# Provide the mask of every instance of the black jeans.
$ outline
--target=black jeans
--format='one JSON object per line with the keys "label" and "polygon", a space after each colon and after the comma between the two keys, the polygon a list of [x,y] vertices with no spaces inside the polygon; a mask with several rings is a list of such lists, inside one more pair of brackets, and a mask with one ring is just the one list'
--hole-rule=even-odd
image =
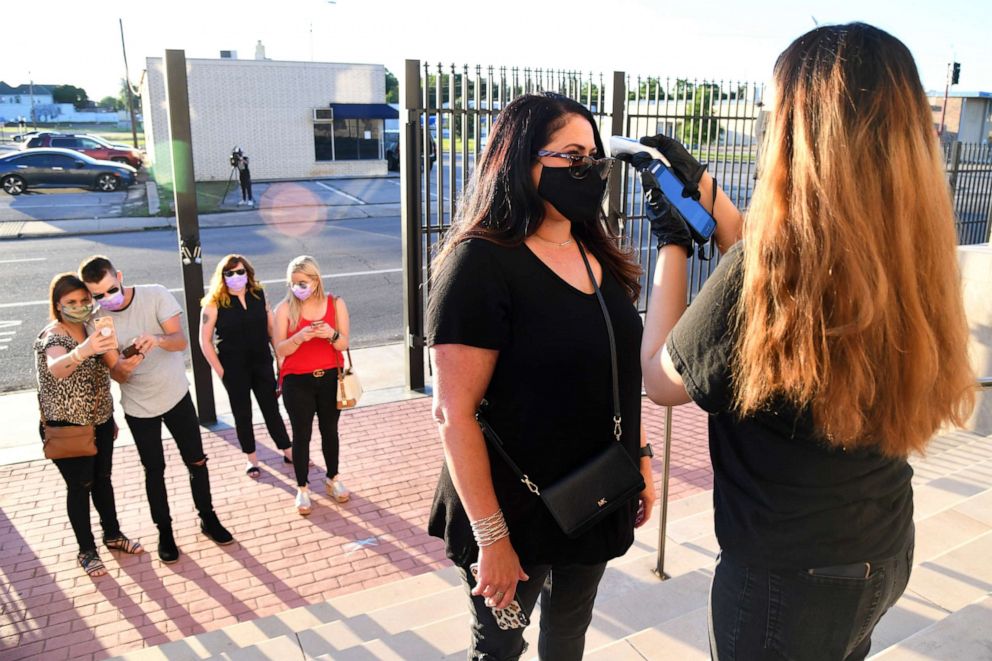
{"label": "black jeans", "polygon": [[240,187],[243,201],[253,200],[252,193],[252,183],[250,177],[243,177],[239,176]]}
{"label": "black jeans", "polygon": [[195,506],[200,516],[206,518],[213,515],[213,511],[208,472],[197,415],[190,395],[188,392],[181,401],[163,415],[151,418],[143,418],[126,415],[125,419],[133,435],[140,459],[145,471],[146,491],[152,519],[160,530],[171,529],[171,518],[164,475],[165,465],[162,431],[163,422],[172,435],[189,473],[190,486]]}
{"label": "black jeans", "polygon": [[[606,563],[591,565],[530,565],[522,567],[530,580],[518,582],[515,597],[529,618],[540,595],[541,601],[541,613],[538,655],[541,660],[569,661],[582,659],[586,632],[591,621],[598,586],[606,567]],[[503,630],[499,628],[491,609],[485,605],[485,597],[470,595],[476,584],[467,567],[459,567],[459,573],[470,597],[470,606],[472,639],[467,658],[473,661],[506,661],[519,659],[526,651],[527,645],[523,638],[524,628]]]}
{"label": "black jeans", "polygon": [[[57,459],[53,460],[65,480],[67,488],[66,502],[68,515],[80,552],[96,550],[96,546],[90,523],[90,498],[99,515],[104,539],[111,539],[121,536],[112,482],[112,467],[114,436],[114,417],[95,427],[96,456]],[[49,426],[63,426],[66,424],[49,421]]]}
{"label": "black jeans", "polygon": [[310,447],[314,414],[317,414],[322,450],[327,469],[327,477],[332,478],[338,474],[339,452],[338,422],[340,415],[337,404],[338,369],[328,369],[320,378],[309,374],[288,374],[283,377],[282,391],[284,403],[290,419],[293,436],[292,443],[295,474],[298,486],[306,486],[308,482]]}
{"label": "black jeans", "polygon": [[251,401],[251,393],[253,393],[261,411],[268,431],[278,449],[288,449],[291,444],[275,395],[276,385],[271,359],[265,362],[259,361],[251,361],[249,357],[241,356],[225,356],[221,353],[220,360],[224,369],[223,384],[228,394],[234,418],[237,435],[242,451],[247,454],[255,452],[256,448]]}
{"label": "black jeans", "polygon": [[848,572],[825,569],[814,575],[808,570],[774,571],[746,566],[725,556],[718,561],[710,594],[710,645],[712,658],[720,661],[791,660],[853,661],[865,659],[870,649],[872,632],[880,619],[904,592],[911,573],[913,546],[911,542],[909,548],[892,558],[871,562],[868,578],[838,575]]}

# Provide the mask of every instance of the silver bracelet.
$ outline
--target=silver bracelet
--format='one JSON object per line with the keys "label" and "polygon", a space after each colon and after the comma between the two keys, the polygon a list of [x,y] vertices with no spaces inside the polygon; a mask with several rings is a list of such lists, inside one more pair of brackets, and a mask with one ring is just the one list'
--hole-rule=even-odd
{"label": "silver bracelet", "polygon": [[494,514],[470,523],[476,543],[480,548],[489,546],[509,535],[509,530],[501,510],[497,510]]}

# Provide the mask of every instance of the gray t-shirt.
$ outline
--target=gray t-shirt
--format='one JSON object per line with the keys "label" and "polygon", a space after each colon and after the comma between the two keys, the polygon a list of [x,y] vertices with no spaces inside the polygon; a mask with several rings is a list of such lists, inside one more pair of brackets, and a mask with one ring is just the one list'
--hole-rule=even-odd
{"label": "gray t-shirt", "polygon": [[[121,385],[121,403],[124,413],[133,417],[148,418],[160,416],[174,407],[188,393],[189,385],[186,374],[184,352],[167,351],[161,348],[153,348],[143,359],[127,381]],[[163,332],[162,323],[182,313],[182,309],[174,296],[162,285],[135,285],[131,304],[119,311],[113,312],[102,310],[96,315],[113,317],[119,351],[125,348],[141,334],[159,334]]]}

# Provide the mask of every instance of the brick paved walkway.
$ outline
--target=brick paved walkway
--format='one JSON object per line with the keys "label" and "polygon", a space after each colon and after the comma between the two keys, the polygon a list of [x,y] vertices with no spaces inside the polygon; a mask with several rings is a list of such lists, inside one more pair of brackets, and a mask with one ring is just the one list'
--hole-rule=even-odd
{"label": "brick paved walkway", "polygon": [[[63,481],[51,461],[40,461],[0,467],[0,659],[97,659],[215,629],[445,566],[441,542],[426,535],[425,526],[442,454],[429,413],[429,398],[359,409],[341,417],[342,475],[354,496],[341,507],[319,492],[310,518],[299,518],[293,505],[295,490],[291,469],[274,450],[262,426],[258,428],[263,476],[255,482],[243,475],[243,459],[233,430],[204,434],[216,510],[238,543],[220,548],[200,535],[185,472],[174,444],[167,442],[167,479],[177,541],[183,553],[179,563],[166,567],[156,559],[157,535],[147,512],[141,467],[134,446],[117,449],[113,474],[123,532],[144,542],[149,552],[139,557],[116,556],[101,548],[109,574],[96,580],[84,576],[76,564],[77,549],[65,512]],[[691,405],[674,411],[671,499],[711,488],[704,414]],[[662,410],[645,401],[645,426],[656,449],[661,447],[664,419]],[[319,441],[314,438],[312,455],[320,465]],[[321,470],[314,467],[310,480],[320,485]],[[656,476],[660,477],[661,462],[655,460]],[[99,522],[94,520],[94,533],[99,540]]]}

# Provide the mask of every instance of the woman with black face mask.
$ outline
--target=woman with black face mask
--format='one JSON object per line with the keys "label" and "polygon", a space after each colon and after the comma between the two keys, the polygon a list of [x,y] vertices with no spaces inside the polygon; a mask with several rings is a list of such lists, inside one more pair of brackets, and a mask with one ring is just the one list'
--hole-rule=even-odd
{"label": "woman with black face mask", "polygon": [[[434,364],[434,412],[446,457],[430,518],[429,533],[445,539],[447,554],[458,567],[472,603],[471,658],[517,659],[524,651],[523,628],[539,596],[542,602],[540,658],[580,659],[597,589],[607,561],[626,552],[633,541],[633,530],[648,520],[655,498],[647,441],[640,424],[641,376],[638,354],[642,325],[633,303],[639,295],[639,268],[618,246],[603,224],[602,203],[613,159],[606,158],[595,122],[588,109],[566,97],[550,93],[520,97],[501,110],[453,225],[436,258],[428,314],[428,339]],[[615,503],[601,502],[608,513],[580,532],[568,531],[535,491],[564,483],[617,442],[637,485]],[[493,431],[485,438],[475,417],[481,403],[481,416]],[[524,484],[510,462],[527,476]]]}

